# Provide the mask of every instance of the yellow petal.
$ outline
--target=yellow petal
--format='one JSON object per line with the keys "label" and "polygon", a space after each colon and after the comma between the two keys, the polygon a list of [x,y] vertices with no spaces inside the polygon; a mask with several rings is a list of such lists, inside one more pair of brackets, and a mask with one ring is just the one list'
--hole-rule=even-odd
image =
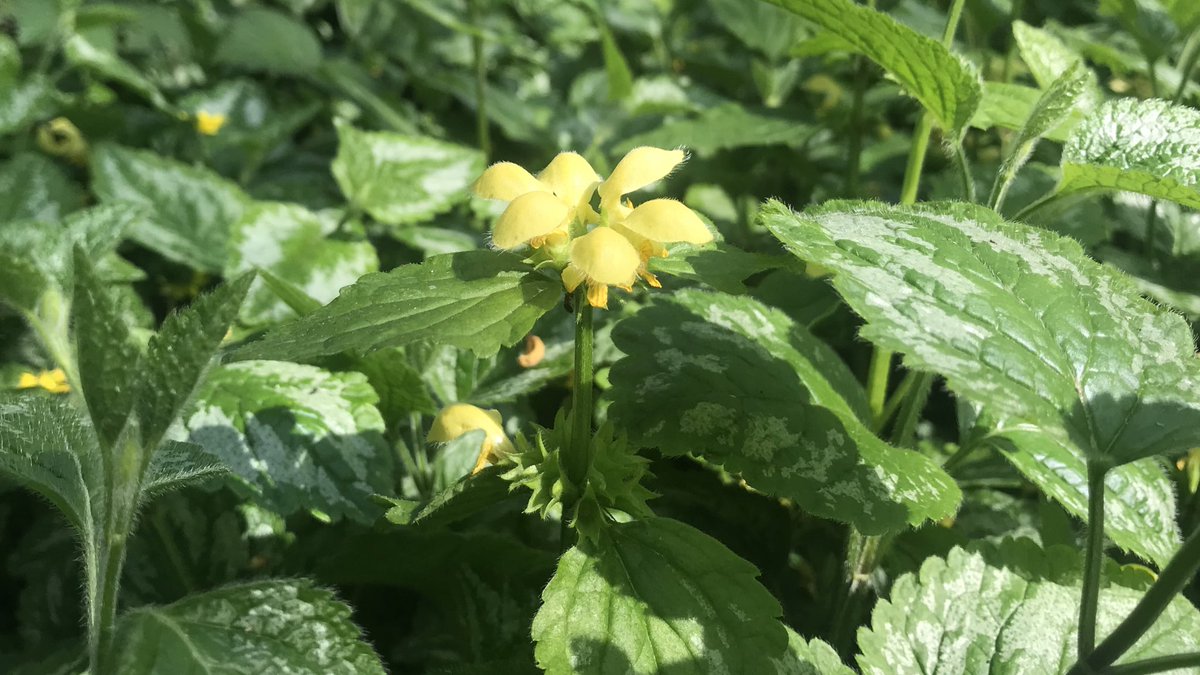
{"label": "yellow petal", "polygon": [[546,187],[527,171],[523,168],[511,162],[501,162],[491,165],[473,184],[472,189],[475,194],[482,198],[509,201],[527,193],[537,191],[545,191]]}
{"label": "yellow petal", "polygon": [[27,389],[37,387],[39,386],[39,379],[36,374],[29,372],[23,372],[19,377],[17,385],[18,389]]}
{"label": "yellow petal", "polygon": [[536,237],[547,235],[560,227],[568,217],[569,211],[568,207],[551,193],[543,191],[525,193],[512,201],[498,219],[493,228],[492,235],[493,244],[499,249],[511,249],[519,246]]}
{"label": "yellow petal", "polygon": [[640,205],[628,214],[623,223],[624,227],[650,240],[658,242],[685,242],[693,244],[704,244],[713,240],[713,235],[695,213],[682,203],[671,199],[654,199]]}
{"label": "yellow petal", "polygon": [[618,204],[622,195],[642,188],[666,177],[685,159],[685,153],[680,150],[667,150],[643,146],[631,150],[617,165],[607,180],[598,187],[603,203],[607,206]]}
{"label": "yellow petal", "polygon": [[585,281],[585,275],[581,270],[573,265],[569,264],[563,270],[561,274],[564,286],[568,292],[573,292],[577,289],[579,285]]}
{"label": "yellow petal", "polygon": [[570,251],[570,262],[591,282],[611,285],[628,286],[636,280],[636,272],[641,262],[637,251],[629,241],[611,228],[600,227],[572,241]]}
{"label": "yellow petal", "polygon": [[504,432],[500,415],[496,410],[485,410],[469,404],[458,403],[443,408],[436,416],[427,437],[428,442],[447,442],[458,438],[467,433],[477,430],[482,430],[486,433],[481,446],[481,458],[501,458],[516,451]]}
{"label": "yellow petal", "polygon": [[549,188],[567,204],[573,207],[590,197],[592,191],[601,178],[582,156],[574,152],[562,152],[557,155],[538,176],[539,180]]}
{"label": "yellow petal", "polygon": [[608,295],[608,286],[603,284],[589,284],[587,290],[587,301],[593,307],[604,309],[608,309],[607,303]]}
{"label": "yellow petal", "polygon": [[196,128],[200,134],[212,136],[217,134],[224,125],[226,121],[226,116],[218,113],[211,113],[201,110],[195,114]]}

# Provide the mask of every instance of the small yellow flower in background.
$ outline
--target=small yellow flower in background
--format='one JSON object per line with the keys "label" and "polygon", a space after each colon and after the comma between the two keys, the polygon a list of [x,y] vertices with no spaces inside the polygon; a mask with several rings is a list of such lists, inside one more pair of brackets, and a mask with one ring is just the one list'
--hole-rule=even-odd
{"label": "small yellow flower in background", "polygon": [[454,440],[472,431],[481,430],[485,431],[485,437],[481,445],[480,452],[471,474],[477,473],[489,464],[515,452],[515,448],[504,432],[500,413],[495,410],[485,410],[469,404],[458,403],[443,408],[436,416],[427,437],[427,442],[446,442]]}
{"label": "small yellow flower in background", "polygon": [[[473,186],[476,195],[510,202],[492,228],[492,243],[497,249],[512,250],[527,244],[534,249],[548,249],[545,255],[561,269],[564,287],[571,292],[586,282],[588,304],[607,309],[608,286],[630,290],[639,276],[654,288],[661,284],[647,269],[649,259],[668,255],[663,244],[679,242],[702,244],[712,241],[712,235],[692,209],[673,199],[653,199],[636,207],[623,197],[667,177],[686,157],[683,151],[639,146],[627,153],[603,182],[583,157],[573,152],[561,153],[536,177],[514,163],[502,162],[489,167]],[[599,192],[600,202],[599,214],[591,206],[592,195]]]}
{"label": "small yellow flower in background", "polygon": [[17,389],[24,389],[41,388],[56,394],[66,393],[70,391],[66,376],[61,368],[48,371],[43,370],[36,374],[29,372],[21,373],[17,385]]}
{"label": "small yellow flower in background", "polygon": [[40,126],[37,132],[37,142],[40,148],[48,154],[64,158],[77,165],[83,165],[87,162],[89,147],[80,130],[68,118],[58,117]]}
{"label": "small yellow flower in background", "polygon": [[211,113],[202,110],[195,113],[195,124],[197,131],[201,134],[209,136],[213,136],[218,133],[225,123],[227,118],[224,114],[215,113]]}

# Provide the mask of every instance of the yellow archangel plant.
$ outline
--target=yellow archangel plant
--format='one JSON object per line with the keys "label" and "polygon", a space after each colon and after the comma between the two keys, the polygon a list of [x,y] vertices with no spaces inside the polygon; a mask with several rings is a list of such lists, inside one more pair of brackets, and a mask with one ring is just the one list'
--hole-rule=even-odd
{"label": "yellow archangel plant", "polygon": [[[585,283],[588,304],[606,309],[609,285],[629,291],[639,277],[654,288],[661,285],[647,267],[649,259],[668,255],[662,244],[680,242],[705,245],[714,237],[693,210],[673,199],[652,199],[636,207],[624,196],[667,177],[686,157],[683,151],[640,146],[628,152],[605,181],[577,152],[561,152],[536,177],[511,161],[491,165],[472,186],[477,196],[510,202],[492,227],[492,246],[510,251],[526,245],[545,254],[560,270],[564,285],[570,293]],[[594,194],[599,193],[599,213],[591,205]]]}

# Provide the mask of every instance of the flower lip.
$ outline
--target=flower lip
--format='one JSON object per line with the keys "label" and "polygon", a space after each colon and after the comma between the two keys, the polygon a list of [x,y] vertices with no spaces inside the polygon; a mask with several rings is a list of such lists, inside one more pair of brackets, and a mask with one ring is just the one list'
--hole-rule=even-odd
{"label": "flower lip", "polygon": [[540,181],[523,168],[511,162],[499,162],[488,167],[472,186],[472,190],[477,196],[487,199],[510,201],[530,192],[539,191],[546,191],[547,187]]}
{"label": "flower lip", "polygon": [[570,251],[570,264],[589,282],[607,285],[630,286],[636,279],[636,272],[641,262],[638,252],[626,238],[611,228],[600,227],[572,241]]}
{"label": "flower lip", "polygon": [[667,150],[646,146],[633,148],[621,159],[608,178],[598,188],[603,205],[610,207],[619,204],[621,196],[645,187],[666,177],[687,158],[682,150]]}
{"label": "flower lip", "polygon": [[548,235],[565,225],[570,215],[570,209],[559,199],[549,192],[537,191],[524,194],[514,199],[501,215],[492,228],[492,242],[495,247],[501,249],[513,249],[534,239]]}
{"label": "flower lip", "polygon": [[655,199],[643,203],[632,210],[624,219],[623,226],[636,234],[656,242],[683,242],[699,245],[713,241],[713,235],[693,210],[678,201],[671,199]]}
{"label": "flower lip", "polygon": [[576,152],[561,152],[538,175],[537,179],[567,204],[573,208],[585,199],[589,198],[593,189],[601,182],[601,178],[584,158]]}

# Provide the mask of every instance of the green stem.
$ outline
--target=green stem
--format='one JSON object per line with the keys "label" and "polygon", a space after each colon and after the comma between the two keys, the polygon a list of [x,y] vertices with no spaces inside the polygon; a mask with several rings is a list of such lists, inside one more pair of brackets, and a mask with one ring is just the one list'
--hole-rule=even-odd
{"label": "green stem", "polygon": [[872,589],[871,575],[877,567],[888,542],[884,537],[865,535],[851,528],[847,544],[846,565],[846,576],[848,580],[837,608],[830,635],[831,644],[839,653],[849,654],[855,642],[854,637]]}
{"label": "green stem", "polygon": [[866,57],[860,56],[855,59],[855,76],[852,97],[851,117],[849,123],[849,143],[847,151],[847,163],[845,183],[845,193],[848,198],[858,197],[861,165],[863,123],[863,102],[867,81],[868,70],[870,62]]}
{"label": "green stem", "polygon": [[907,399],[909,394],[919,377],[918,372],[910,371],[899,384],[884,406],[881,414],[873,427],[873,430],[878,436]]}
{"label": "green stem", "polygon": [[1182,101],[1188,85],[1192,77],[1192,73],[1200,59],[1200,28],[1193,31],[1185,45],[1180,63],[1180,72],[1181,78],[1172,100],[1177,104]]}
{"label": "green stem", "polygon": [[1078,641],[1078,658],[1081,662],[1093,652],[1095,645],[1097,615],[1099,596],[1101,571],[1104,559],[1104,520],[1105,476],[1107,468],[1090,461],[1087,468],[1088,480],[1088,507],[1087,540],[1083,574],[1079,616]]}
{"label": "green stem", "polygon": [[571,411],[572,429],[571,442],[563,462],[566,476],[570,484],[581,491],[589,471],[591,460],[591,427],[593,411],[594,366],[593,361],[593,309],[587,300],[585,287],[581,287],[575,294],[576,316],[574,360],[573,397]]}
{"label": "green stem", "polygon": [[977,199],[975,182],[970,169],[970,165],[961,141],[955,144],[954,163],[959,172],[963,193],[964,200],[970,203],[976,203]]}
{"label": "green stem", "polygon": [[[1005,55],[1001,77],[1001,81],[1007,83],[1011,81],[1013,73],[1013,67],[1015,56],[1017,49],[1015,37],[1010,34],[1009,45]],[[1012,10],[1010,16],[1010,25],[1021,19],[1024,2],[1023,0],[1013,0],[1012,5]]]}
{"label": "green stem", "polygon": [[974,444],[967,444],[960,447],[943,462],[941,467],[946,473],[951,473],[978,447]]}
{"label": "green stem", "polygon": [[128,538],[131,534],[140,494],[140,485],[144,462],[142,449],[135,440],[125,435],[105,458],[105,506],[107,510],[101,531],[91,534],[95,538],[93,546],[98,553],[97,572],[93,579],[89,574],[89,582],[94,584],[88,588],[89,614],[88,627],[90,670],[94,675],[115,675],[113,647],[121,576],[126,556]]}
{"label": "green stem", "polygon": [[[479,146],[486,160],[491,157],[492,153],[490,134],[490,127],[487,112],[487,67],[484,51],[484,37],[482,32],[477,32],[471,36],[475,82],[477,137]],[[478,0],[469,0],[469,11],[471,24],[479,28],[480,19],[479,4]]]}
{"label": "green stem", "polygon": [[867,391],[868,403],[876,430],[883,424],[883,415],[886,407],[887,393],[889,374],[893,352],[891,350],[875,347],[873,351],[868,371],[867,382]]}
{"label": "green stem", "polygon": [[1157,200],[1152,200],[1149,205],[1146,216],[1144,252],[1147,257],[1155,258],[1158,219],[1157,218]]}
{"label": "green stem", "polygon": [[[1114,663],[1150,628],[1172,600],[1186,588],[1200,568],[1200,530],[1191,534],[1127,617],[1098,646],[1086,659],[1086,665],[1093,671],[1102,669]],[[1078,673],[1090,672],[1078,664],[1071,672]]]}
{"label": "green stem", "polygon": [[916,200],[922,171],[928,147],[933,124],[933,117],[926,111],[921,117],[914,131],[913,145],[911,146],[908,158],[900,196],[900,203],[906,205],[914,204]]}
{"label": "green stem", "polygon": [[1102,671],[1104,675],[1147,675],[1179,669],[1194,667],[1200,667],[1200,651],[1180,654],[1157,657],[1111,667]]}
{"label": "green stem", "polygon": [[932,389],[933,375],[928,373],[921,373],[917,379],[899,414],[898,420],[893,435],[894,444],[898,447],[912,447],[917,423],[924,408]]}

